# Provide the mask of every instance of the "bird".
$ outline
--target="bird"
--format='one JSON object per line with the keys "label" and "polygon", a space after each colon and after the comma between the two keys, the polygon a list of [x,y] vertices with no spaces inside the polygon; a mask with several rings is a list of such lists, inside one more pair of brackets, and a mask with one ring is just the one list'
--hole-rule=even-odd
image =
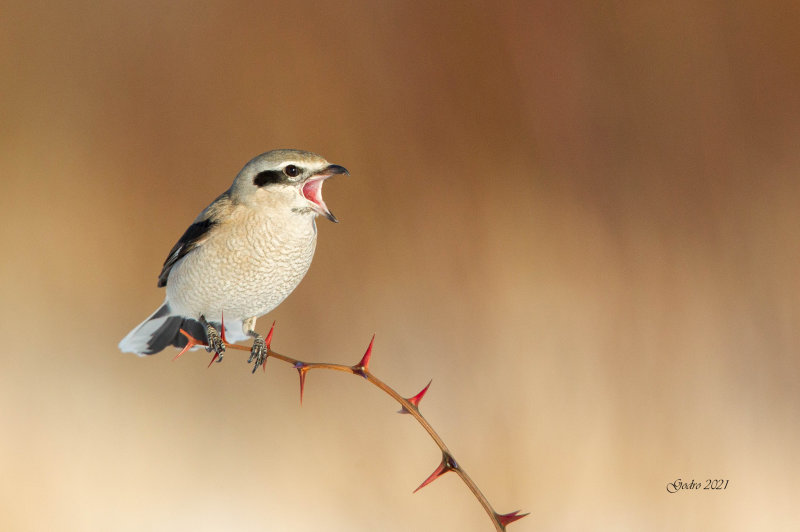
{"label": "bird", "polygon": [[266,361],[268,349],[262,336],[255,332],[256,320],[276,308],[298,285],[308,271],[315,251],[317,238],[316,217],[322,216],[335,223],[339,223],[322,198],[322,186],[327,179],[336,175],[350,175],[347,169],[311,152],[293,149],[278,149],[258,155],[245,164],[233,181],[232,185],[201,212],[169,252],[158,277],[158,287],[166,287],[165,300],[161,306],[119,342],[119,350],[144,356],[155,354],[170,346],[185,347],[188,341],[181,329],[207,344],[207,352],[214,352],[217,362],[222,360],[226,345],[221,335],[224,320],[224,339],[233,343],[253,338],[249,362],[254,362],[253,372]]}

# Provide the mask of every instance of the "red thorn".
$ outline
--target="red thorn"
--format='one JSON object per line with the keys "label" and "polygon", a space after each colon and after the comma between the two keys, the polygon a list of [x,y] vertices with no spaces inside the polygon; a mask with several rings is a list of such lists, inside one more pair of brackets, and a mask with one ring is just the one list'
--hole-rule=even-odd
{"label": "red thorn", "polygon": [[351,368],[358,374],[365,377],[365,372],[369,371],[369,368],[368,368],[371,357],[373,347],[375,338],[375,334],[374,333],[371,341],[365,353],[359,363]]}
{"label": "red thorn", "polygon": [[[268,354],[271,348],[271,343],[273,335],[276,322],[274,321],[268,334],[265,340],[265,346]],[[266,371],[266,363],[269,357],[270,356],[266,356],[262,364],[262,368],[265,373]]]}
{"label": "red thorn", "polygon": [[296,362],[295,367],[299,373],[300,383],[300,403],[302,407],[303,399],[304,389],[306,374],[309,368],[305,364],[301,362]]}
{"label": "red thorn", "polygon": [[[419,404],[422,399],[425,395],[429,388],[432,382],[432,379],[419,393],[412,397],[405,399],[410,403],[418,410]],[[410,413],[409,412],[404,405],[398,413],[406,414]]]}
{"label": "red thorn", "polygon": [[497,514],[495,511],[495,517],[500,524],[504,527],[530,514],[529,513],[519,514],[520,510],[519,510],[506,514]]}
{"label": "red thorn", "polygon": [[196,345],[204,345],[196,339],[183,329],[179,329],[179,332],[184,335],[187,339],[187,345],[171,360],[175,361],[187,351]]}
{"label": "red thorn", "polygon": [[418,407],[420,402],[428,390],[433,380],[430,380],[428,384],[415,396],[408,399],[409,402]]}
{"label": "red thorn", "polygon": [[268,334],[265,340],[265,344],[268,351],[271,347],[271,343],[273,335],[276,322],[274,321]]}
{"label": "red thorn", "polygon": [[229,344],[228,343],[225,332],[224,317],[224,312],[221,311],[221,336],[222,340],[225,344]]}
{"label": "red thorn", "polygon": [[219,356],[219,353],[215,352],[211,359],[208,366],[206,367],[210,368],[211,366]]}
{"label": "red thorn", "polygon": [[412,492],[415,493],[441,476],[454,468],[451,465],[450,461],[447,456],[443,454],[443,457],[441,462],[431,475],[418,487]]}

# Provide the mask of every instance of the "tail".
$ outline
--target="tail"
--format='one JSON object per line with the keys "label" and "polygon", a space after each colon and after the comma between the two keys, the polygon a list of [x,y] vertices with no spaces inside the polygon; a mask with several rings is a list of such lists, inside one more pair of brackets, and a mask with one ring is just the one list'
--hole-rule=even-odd
{"label": "tail", "polygon": [[203,341],[207,341],[205,327],[198,321],[171,313],[169,305],[165,302],[161,307],[143,322],[131,331],[119,344],[119,349],[123,352],[131,352],[141,356],[155,354],[170,346],[183,347],[188,343],[186,337],[179,331],[183,329],[197,339]]}
{"label": "tail", "polygon": [[[135,353],[141,356],[155,354],[170,346],[181,348],[185,347],[188,339],[180,332],[181,328],[199,341],[207,343],[207,337],[205,327],[197,320],[173,313],[170,308],[168,303],[164,302],[161,307],[128,334],[119,344],[119,349],[123,352]],[[229,324],[226,319],[225,329],[226,339],[230,342],[242,341],[249,338],[242,332],[242,320],[233,320]],[[221,330],[221,323],[210,322],[217,330]]]}

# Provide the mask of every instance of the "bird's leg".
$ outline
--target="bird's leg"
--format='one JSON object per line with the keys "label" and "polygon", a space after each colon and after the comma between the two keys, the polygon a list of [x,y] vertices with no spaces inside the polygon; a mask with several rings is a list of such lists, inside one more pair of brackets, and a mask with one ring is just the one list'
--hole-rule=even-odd
{"label": "bird's leg", "polygon": [[214,352],[216,355],[216,361],[221,362],[223,358],[226,347],[217,330],[201,315],[200,320],[201,323],[206,329],[208,341],[208,345],[206,348],[206,352]]}
{"label": "bird's leg", "polygon": [[243,331],[248,335],[254,338],[250,356],[247,362],[249,363],[255,361],[252,373],[255,373],[256,369],[266,362],[267,354],[267,349],[264,338],[254,331],[257,317],[247,319],[243,323]]}

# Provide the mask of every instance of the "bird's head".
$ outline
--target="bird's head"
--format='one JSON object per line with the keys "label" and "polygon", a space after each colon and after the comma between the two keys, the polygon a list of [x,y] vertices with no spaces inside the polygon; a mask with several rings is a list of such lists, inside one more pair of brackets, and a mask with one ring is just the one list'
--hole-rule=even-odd
{"label": "bird's head", "polygon": [[235,179],[230,191],[231,199],[236,202],[262,208],[281,209],[298,214],[315,216],[319,213],[333,222],[339,222],[325,204],[322,195],[322,185],[325,180],[337,174],[350,174],[344,167],[330,163],[320,156],[311,152],[289,149],[282,149],[268,152],[255,157],[244,166]]}

